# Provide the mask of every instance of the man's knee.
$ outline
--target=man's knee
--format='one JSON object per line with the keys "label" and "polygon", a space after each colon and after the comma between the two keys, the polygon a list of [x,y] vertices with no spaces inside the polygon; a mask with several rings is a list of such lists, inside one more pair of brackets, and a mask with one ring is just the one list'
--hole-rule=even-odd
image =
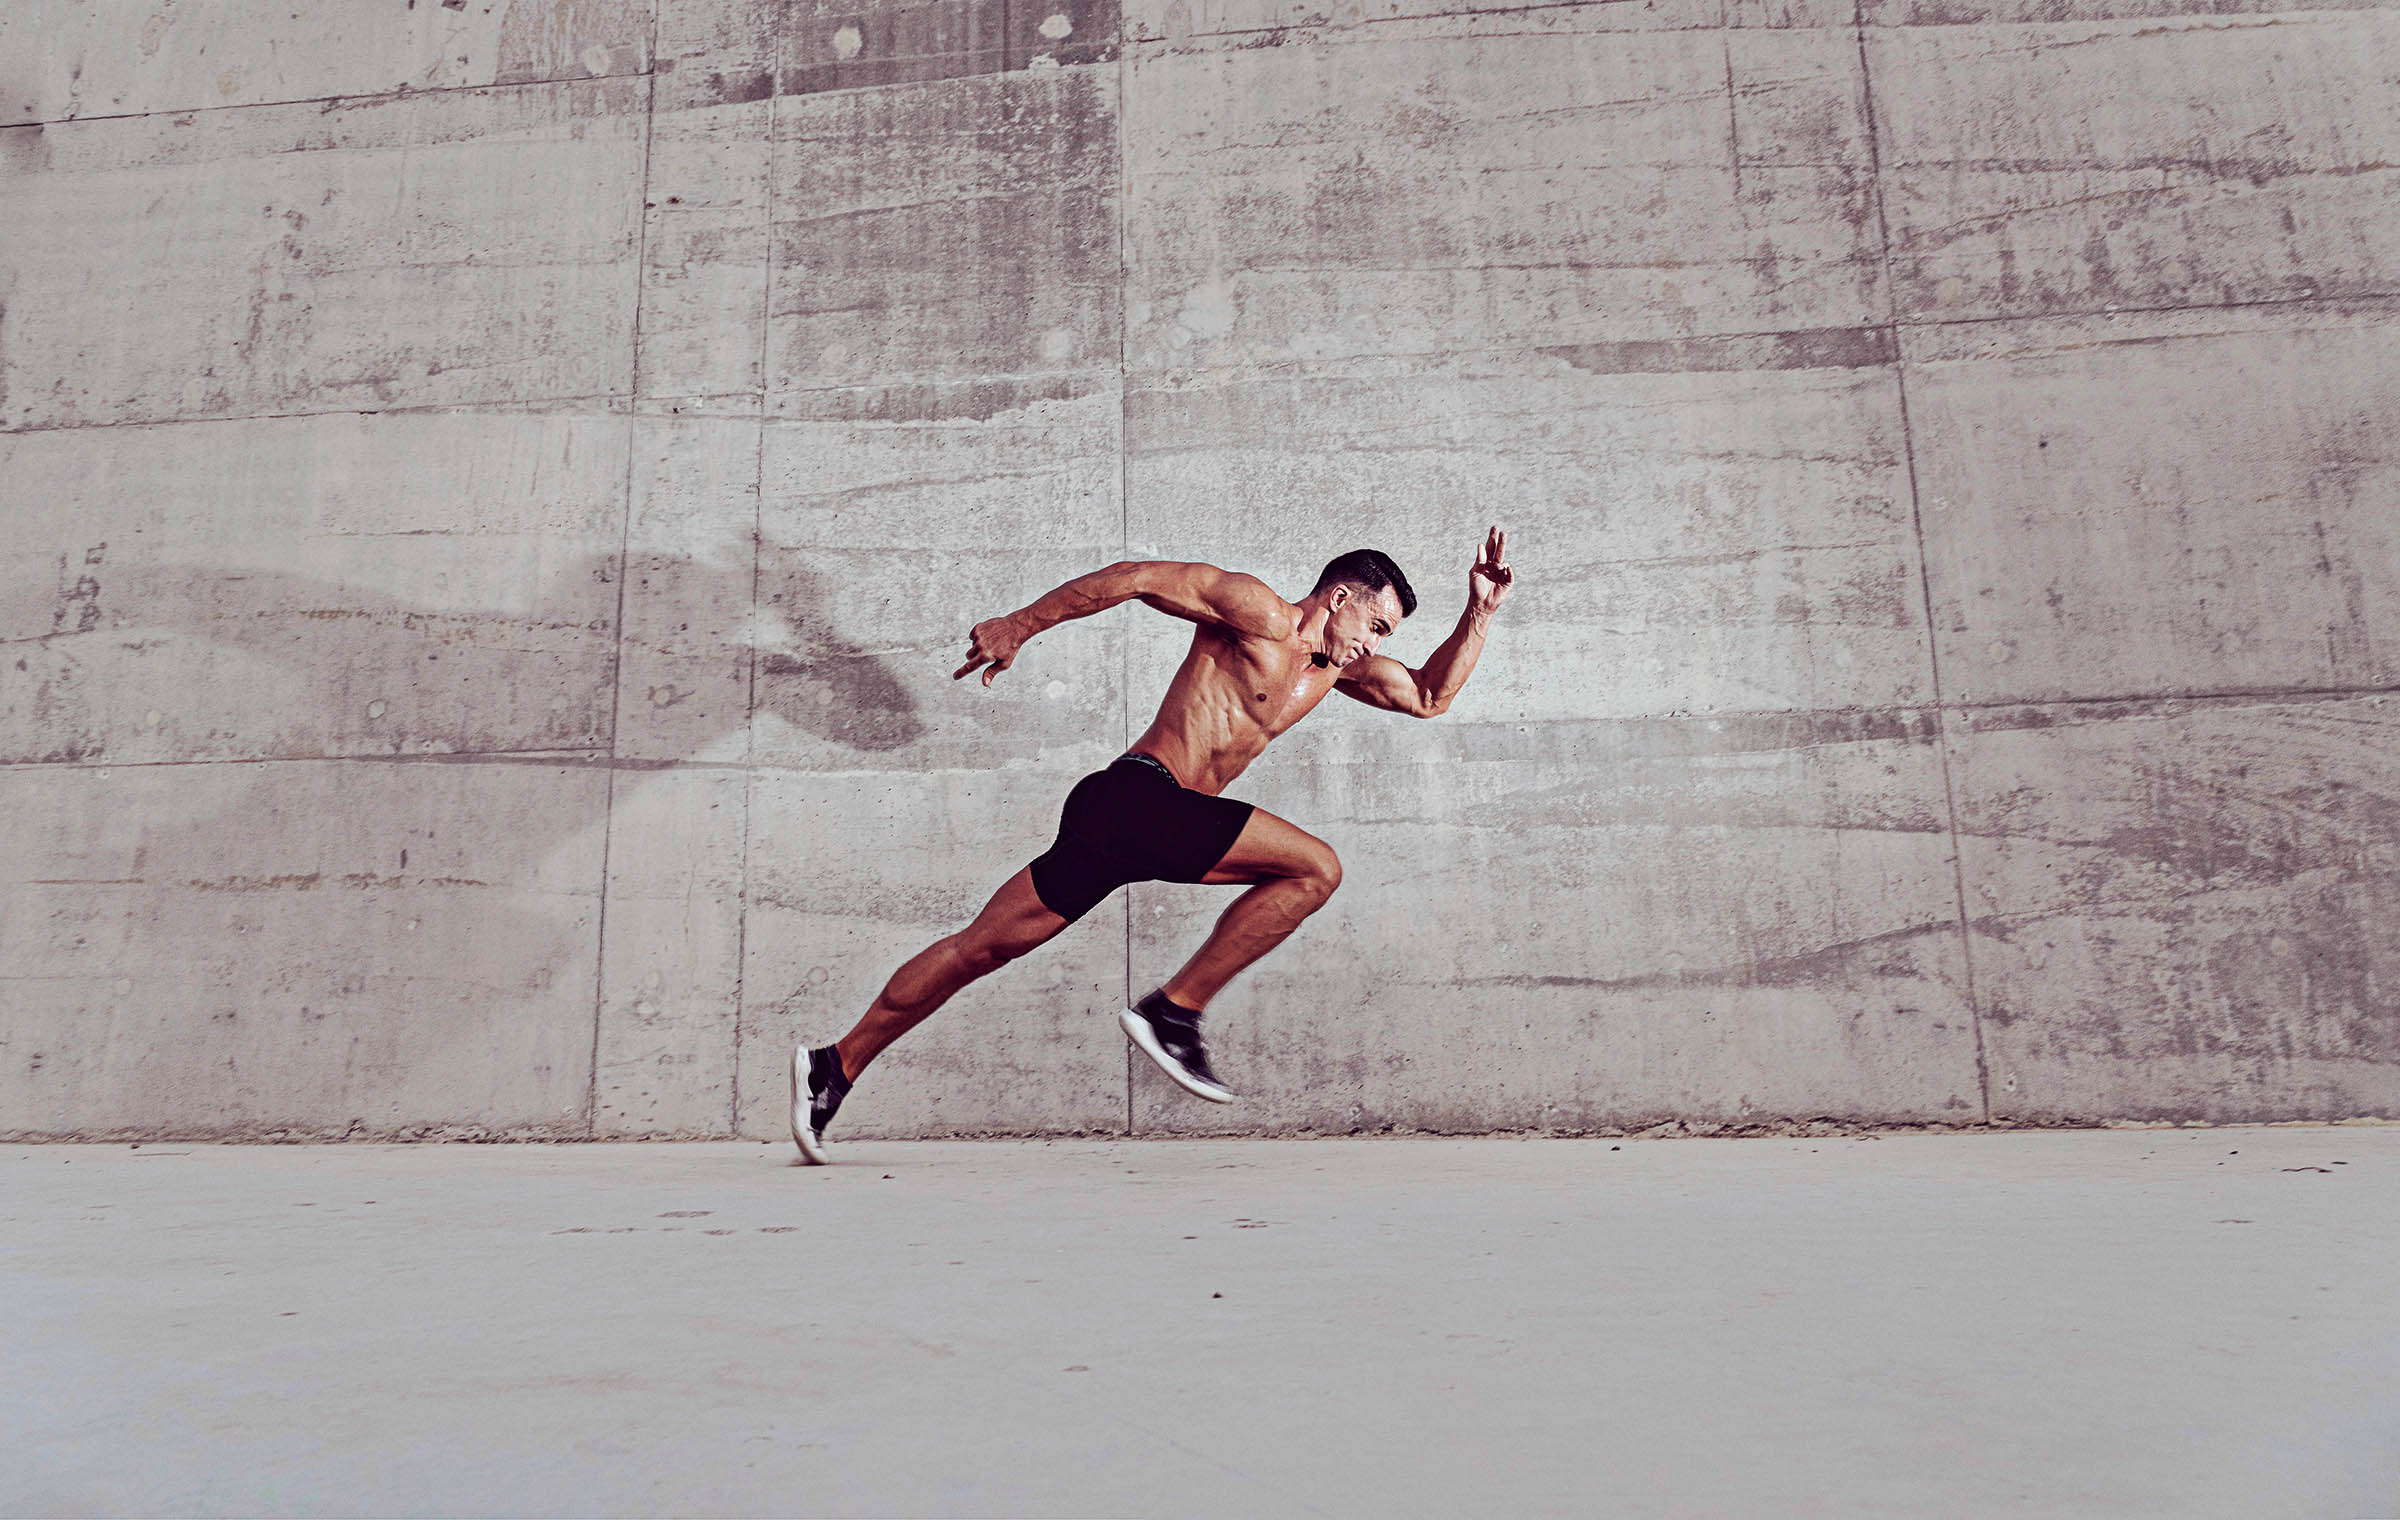
{"label": "man's knee", "polygon": [[1025,949],[988,936],[962,936],[953,943],[953,952],[961,968],[973,979],[988,975],[1022,955]]}
{"label": "man's knee", "polygon": [[1342,867],[1338,855],[1330,846],[1320,841],[1313,841],[1315,847],[1309,852],[1304,873],[1299,879],[1309,887],[1316,902],[1320,905],[1331,897],[1342,881]]}

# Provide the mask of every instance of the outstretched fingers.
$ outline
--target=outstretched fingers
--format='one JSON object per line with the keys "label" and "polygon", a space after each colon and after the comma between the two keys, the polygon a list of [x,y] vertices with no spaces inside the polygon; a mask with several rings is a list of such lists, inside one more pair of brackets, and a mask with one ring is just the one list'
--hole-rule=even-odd
{"label": "outstretched fingers", "polygon": [[1489,529],[1477,568],[1504,582],[1511,577],[1506,563],[1507,534],[1495,525]]}
{"label": "outstretched fingers", "polygon": [[967,663],[954,672],[953,680],[962,678],[979,668],[983,668],[982,684],[989,688],[995,675],[1010,667],[1012,660],[977,652],[971,656]]}
{"label": "outstretched fingers", "polygon": [[975,625],[970,634],[967,662],[954,673],[953,680],[959,679],[984,666],[983,683],[988,688],[996,674],[1010,667],[1024,640],[1009,619],[987,619]]}

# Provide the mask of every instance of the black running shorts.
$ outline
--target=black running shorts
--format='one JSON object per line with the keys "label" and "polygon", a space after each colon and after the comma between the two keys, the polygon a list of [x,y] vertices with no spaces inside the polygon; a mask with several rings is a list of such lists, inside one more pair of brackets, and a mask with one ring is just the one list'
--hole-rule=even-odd
{"label": "black running shorts", "polygon": [[1163,764],[1148,755],[1129,753],[1077,782],[1064,803],[1056,843],[1030,865],[1033,886],[1044,905],[1072,923],[1118,888],[1139,879],[1197,883],[1224,857],[1253,813],[1253,805],[1186,789]]}

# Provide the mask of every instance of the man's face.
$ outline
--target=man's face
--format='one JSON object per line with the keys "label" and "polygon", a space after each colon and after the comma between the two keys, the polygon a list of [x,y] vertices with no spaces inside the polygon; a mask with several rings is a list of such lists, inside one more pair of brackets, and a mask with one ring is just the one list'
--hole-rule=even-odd
{"label": "man's face", "polygon": [[1383,638],[1397,627],[1402,617],[1396,593],[1389,586],[1371,594],[1354,585],[1340,588],[1345,595],[1329,616],[1325,633],[1325,649],[1331,663],[1342,668],[1376,652]]}

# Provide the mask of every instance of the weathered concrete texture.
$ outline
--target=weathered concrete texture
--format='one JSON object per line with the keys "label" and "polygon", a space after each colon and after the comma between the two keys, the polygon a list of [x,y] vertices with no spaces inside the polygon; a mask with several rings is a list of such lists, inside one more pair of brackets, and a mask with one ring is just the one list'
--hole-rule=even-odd
{"label": "weathered concrete texture", "polygon": [[2043,6],[2044,21],[1869,30],[1890,219],[1895,300],[1904,316],[1949,319],[2393,294],[2400,284],[2400,111],[2389,82],[2400,61],[2400,15],[2390,11],[2262,16],[2177,15],[2153,13],[2070,20]]}
{"label": "weathered concrete texture", "polygon": [[599,835],[606,774],[580,761],[458,765],[396,759],[198,765],[9,767],[0,826],[6,857],[42,873],[12,882],[0,942],[0,1040],[8,1053],[0,1109],[16,1133],[182,1134],[498,1132],[571,1135],[583,1131],[590,1083]]}
{"label": "weathered concrete texture", "polygon": [[2400,1130],[2299,1128],[1832,1140],[873,1143],[842,1146],[843,1166],[799,1171],[783,1146],[43,1148],[0,1153],[0,1290],[12,1308],[0,1503],[5,1514],[1504,1515],[2314,1517],[2400,1513],[2400,1313],[2388,1267],[2400,1240]]}
{"label": "weathered concrete texture", "polygon": [[324,410],[603,397],[625,391],[630,362],[648,80],[634,78],[64,123],[11,129],[10,216],[0,228],[0,265],[9,271],[0,422],[16,430]]}
{"label": "weathered concrete texture", "polygon": [[412,0],[367,8],[337,0],[163,0],[137,16],[120,6],[83,0],[13,0],[0,14],[0,125],[137,115],[466,86],[544,82],[645,72],[652,21],[651,0]]}
{"label": "weathered concrete texture", "polygon": [[26,431],[0,435],[13,532],[0,550],[0,604],[11,656],[0,669],[0,756],[13,763],[135,764],[397,754],[585,750],[606,740],[627,428],[623,418],[565,407],[553,412],[423,412]]}
{"label": "weathered concrete texture", "polygon": [[1427,725],[1335,703],[1236,787],[1335,843],[1348,881],[1329,909],[1219,1005],[1224,1064],[1252,1101],[1203,1111],[1127,1067],[1107,1015],[1183,958],[1227,894],[1140,887],[900,1045],[844,1113],[853,1134],[2027,1122],[2392,1115],[2400,1102],[2391,725],[2400,669],[2395,10],[2246,0],[1660,0],[1655,4],[655,0],[116,8],[30,0],[0,20],[0,761],[12,804],[0,866],[0,1133],[774,1135],[790,1042],[838,1034],[892,969],[1048,843],[1063,791],[1143,726],[1185,635],[1139,608],[1051,632],[991,692],[948,680],[967,626],[1121,555],[1216,559],[1298,595],[1330,552],[1368,542],[1395,552],[1425,595],[1392,652],[1418,660],[1446,631],[1481,527],[1507,524],[1522,583],[1455,710]]}
{"label": "weathered concrete texture", "polygon": [[2400,413],[2400,302],[2281,311],[2125,315],[2114,319],[1984,324],[1912,335],[1911,398],[1936,629],[1946,696],[1971,703],[2180,695],[2238,691],[2382,689],[2400,685],[2400,449],[2390,424]]}
{"label": "weathered concrete texture", "polygon": [[2400,696],[1993,708],[1962,716],[1955,734],[1965,865],[1996,1115],[2045,1122],[2087,1121],[2104,1116],[2313,1117],[2390,1111],[2400,1103],[2400,1028],[2391,1015],[2400,966],[2400,776],[2393,765]]}
{"label": "weathered concrete texture", "polygon": [[[1937,756],[1928,731],[1861,734],[1810,716],[1685,725],[1649,722],[1462,725],[1393,737],[1371,721],[1296,740],[1296,753],[1255,788],[1262,803],[1322,830],[1346,856],[1345,887],[1285,956],[1258,967],[1219,1004],[1226,1048],[1219,1067],[1255,1104],[1205,1110],[1146,1080],[1136,1120],[1145,1129],[1320,1128],[1635,1127],[1678,1120],[1735,1126],[1788,1116],[1950,1123],[1981,1120],[1974,1028],[1955,928]],[[1149,885],[1135,893],[1135,980],[1169,971],[1223,899],[1205,889]]]}

